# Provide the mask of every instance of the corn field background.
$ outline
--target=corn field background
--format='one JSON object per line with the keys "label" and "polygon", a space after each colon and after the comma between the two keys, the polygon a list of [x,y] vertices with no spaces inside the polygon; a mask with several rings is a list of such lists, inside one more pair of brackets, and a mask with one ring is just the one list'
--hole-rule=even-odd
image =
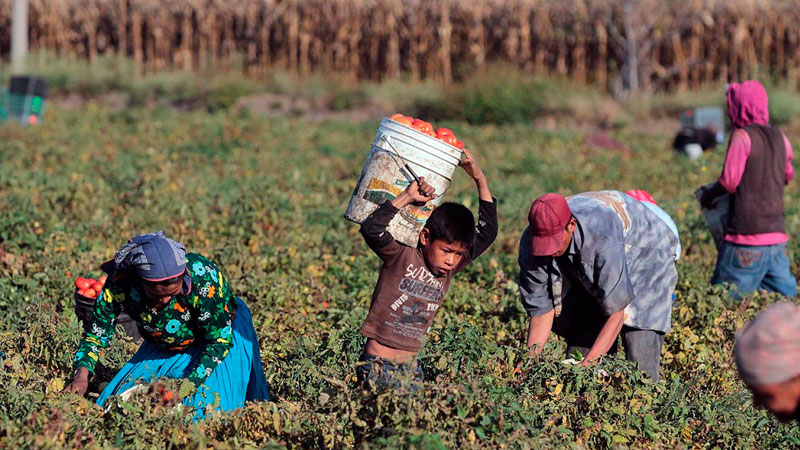
{"label": "corn field background", "polygon": [[[530,72],[564,77],[605,87],[614,92],[696,89],[702,85],[767,74],[775,78],[795,80],[800,76],[800,29],[794,26],[800,18],[800,12],[791,1],[730,0],[477,0],[466,2],[447,0],[184,0],[165,2],[154,0],[30,0],[30,48],[94,61],[104,53],[134,59],[142,73],[175,68],[187,70],[240,70],[257,79],[276,69],[299,73],[342,73],[356,80],[380,80],[396,78],[432,79],[446,83],[463,78],[493,62],[508,63]],[[0,53],[7,54],[10,44],[11,0],[0,0]]]}

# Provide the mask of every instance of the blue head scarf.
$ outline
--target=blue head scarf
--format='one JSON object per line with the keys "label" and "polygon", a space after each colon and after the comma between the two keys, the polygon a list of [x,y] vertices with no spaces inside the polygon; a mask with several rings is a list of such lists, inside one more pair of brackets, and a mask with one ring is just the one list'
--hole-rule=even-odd
{"label": "blue head scarf", "polygon": [[158,282],[185,275],[183,282],[183,294],[188,293],[191,287],[191,279],[186,269],[185,245],[166,237],[163,231],[134,236],[114,254],[114,259],[103,264],[100,268],[112,278],[118,275],[133,275],[145,281]]}

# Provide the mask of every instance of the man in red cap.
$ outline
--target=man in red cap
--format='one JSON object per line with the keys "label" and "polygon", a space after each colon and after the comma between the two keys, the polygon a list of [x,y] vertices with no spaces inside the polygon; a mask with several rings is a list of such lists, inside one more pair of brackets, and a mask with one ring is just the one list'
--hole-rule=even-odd
{"label": "man in red cap", "polygon": [[674,288],[677,282],[677,272],[674,262],[677,258],[678,237],[663,218],[629,195],[616,191],[599,191],[579,194],[569,198],[553,193],[545,194],[534,201],[528,216],[529,225],[521,237],[519,253],[521,300],[530,318],[527,343],[534,353],[540,353],[552,330],[566,338],[568,356],[580,351],[583,365],[591,364],[616,347],[617,337],[621,335],[627,359],[638,363],[640,368],[657,381],[659,377],[660,357],[665,333],[669,331]]}

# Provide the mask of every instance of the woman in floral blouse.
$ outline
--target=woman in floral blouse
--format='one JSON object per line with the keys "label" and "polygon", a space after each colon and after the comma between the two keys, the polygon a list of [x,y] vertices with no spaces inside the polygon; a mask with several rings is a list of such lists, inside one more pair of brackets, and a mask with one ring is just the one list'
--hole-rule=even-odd
{"label": "woman in floral blouse", "polygon": [[197,387],[197,394],[184,400],[184,404],[198,407],[201,416],[206,405],[214,404],[219,395],[218,410],[230,410],[242,406],[245,401],[269,400],[268,388],[261,363],[258,343],[249,310],[242,300],[234,296],[227,281],[214,263],[204,256],[186,252],[183,245],[165,237],[162,231],[135,237],[115,254],[115,258],[102,266],[109,279],[97,300],[89,328],[80,343],[75,356],[75,374],[67,391],[82,395],[87,391],[89,373],[93,372],[102,350],[108,346],[113,335],[115,319],[123,305],[128,314],[138,323],[144,342],[135,355],[108,384],[96,402],[101,405],[111,396],[124,392],[142,381],[149,382],[161,377],[190,379]]}

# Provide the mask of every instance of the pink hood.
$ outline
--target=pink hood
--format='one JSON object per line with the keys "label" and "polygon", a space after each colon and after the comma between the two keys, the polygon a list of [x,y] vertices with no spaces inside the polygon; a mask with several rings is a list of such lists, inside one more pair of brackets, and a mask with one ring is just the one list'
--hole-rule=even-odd
{"label": "pink hood", "polygon": [[752,124],[767,125],[769,121],[768,99],[766,91],[762,84],[758,81],[754,80],[750,80],[742,83],[731,83],[727,91],[727,97],[729,116],[735,128],[743,128]]}

